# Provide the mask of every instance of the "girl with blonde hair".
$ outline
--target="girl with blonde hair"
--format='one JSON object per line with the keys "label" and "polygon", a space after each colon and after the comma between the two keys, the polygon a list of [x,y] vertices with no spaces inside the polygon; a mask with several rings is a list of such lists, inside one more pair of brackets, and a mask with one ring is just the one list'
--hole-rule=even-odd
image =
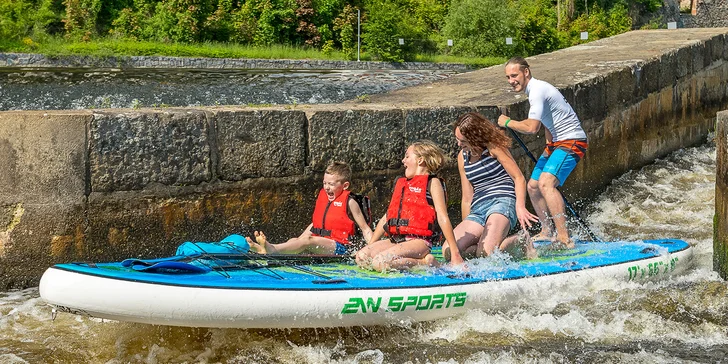
{"label": "girl with blonde hair", "polygon": [[[443,234],[449,249],[451,263],[460,265],[463,261],[456,243],[452,226],[447,213],[446,197],[443,182],[434,175],[447,163],[448,159],[443,150],[429,140],[422,140],[409,145],[402,161],[405,169],[404,176],[396,181],[392,198],[386,213],[380,220],[368,244],[356,254],[356,261],[361,266],[379,271],[408,269],[418,265],[435,266],[437,262],[431,252],[432,243],[439,231]],[[381,239],[385,233],[387,238]]]}

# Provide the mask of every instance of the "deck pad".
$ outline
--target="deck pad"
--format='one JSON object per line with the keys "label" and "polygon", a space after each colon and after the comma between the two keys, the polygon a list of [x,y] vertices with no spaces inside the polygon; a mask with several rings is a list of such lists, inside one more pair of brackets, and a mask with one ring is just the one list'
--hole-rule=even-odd
{"label": "deck pad", "polygon": [[[540,256],[535,260],[512,261],[508,259],[484,258],[469,261],[465,268],[445,265],[441,268],[419,267],[408,272],[376,272],[358,267],[352,261],[336,263],[314,264],[298,264],[293,260],[277,260],[271,255],[272,262],[282,264],[274,267],[257,266],[245,260],[225,259],[199,259],[179,265],[179,272],[171,271],[176,267],[165,258],[149,261],[160,263],[150,264],[146,269],[141,263],[129,264],[129,260],[121,263],[97,263],[91,266],[80,264],[59,264],[56,268],[115,279],[171,285],[203,287],[259,289],[283,290],[288,289],[336,290],[341,289],[379,289],[468,284],[481,281],[514,279],[570,272],[640,260],[679,251],[690,247],[685,241],[667,239],[630,242],[578,242],[574,249],[552,250],[546,245],[536,245]],[[659,274],[671,270],[677,262],[673,261],[653,267],[637,267],[624,270],[626,274],[638,276]],[[439,262],[443,261],[439,247],[432,250]],[[152,269],[161,265],[170,271]],[[199,270],[184,268],[189,266],[199,267]]]}

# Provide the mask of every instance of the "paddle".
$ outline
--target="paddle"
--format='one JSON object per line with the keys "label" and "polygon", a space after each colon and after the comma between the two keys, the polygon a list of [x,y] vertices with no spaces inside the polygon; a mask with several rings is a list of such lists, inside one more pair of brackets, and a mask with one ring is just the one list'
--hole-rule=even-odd
{"label": "paddle", "polygon": [[[580,216],[567,199],[562,191],[557,187],[557,190],[560,194],[567,208],[570,212],[577,220],[582,226],[593,241],[602,242],[600,238],[596,236],[586,223]],[[537,163],[537,160],[527,147],[520,137],[510,128],[504,128],[509,131],[511,135],[518,143],[525,152],[534,163]],[[506,107],[499,107],[500,111],[503,115],[509,116],[509,109]]]}

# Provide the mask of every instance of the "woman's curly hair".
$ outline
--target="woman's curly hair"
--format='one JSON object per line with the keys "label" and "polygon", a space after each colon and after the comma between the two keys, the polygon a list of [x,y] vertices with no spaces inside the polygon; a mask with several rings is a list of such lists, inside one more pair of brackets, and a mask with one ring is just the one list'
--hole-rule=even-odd
{"label": "woman's curly hair", "polygon": [[505,149],[510,149],[512,141],[511,138],[506,135],[504,131],[479,113],[473,112],[469,112],[459,117],[453,126],[453,131],[458,127],[473,151],[477,153],[481,153],[488,148],[488,144],[492,147],[499,147]]}

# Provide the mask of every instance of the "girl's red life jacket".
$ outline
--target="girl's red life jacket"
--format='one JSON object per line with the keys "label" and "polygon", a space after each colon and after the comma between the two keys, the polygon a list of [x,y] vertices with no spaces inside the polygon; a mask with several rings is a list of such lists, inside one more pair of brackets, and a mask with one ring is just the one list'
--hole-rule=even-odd
{"label": "girl's red life jacket", "polygon": [[344,190],[334,201],[329,201],[325,190],[321,189],[318,195],[312,219],[313,226],[311,230],[313,235],[331,239],[342,244],[350,244],[350,237],[356,234],[356,223],[349,217],[348,208],[348,203],[350,191]]}
{"label": "girl's red life jacket", "polygon": [[387,224],[384,230],[391,235],[413,235],[426,237],[433,236],[436,229],[436,213],[434,207],[428,201],[426,196],[429,182],[434,176],[428,175],[417,175],[410,179],[403,177],[397,180],[394,189],[393,196],[387,211]]}

